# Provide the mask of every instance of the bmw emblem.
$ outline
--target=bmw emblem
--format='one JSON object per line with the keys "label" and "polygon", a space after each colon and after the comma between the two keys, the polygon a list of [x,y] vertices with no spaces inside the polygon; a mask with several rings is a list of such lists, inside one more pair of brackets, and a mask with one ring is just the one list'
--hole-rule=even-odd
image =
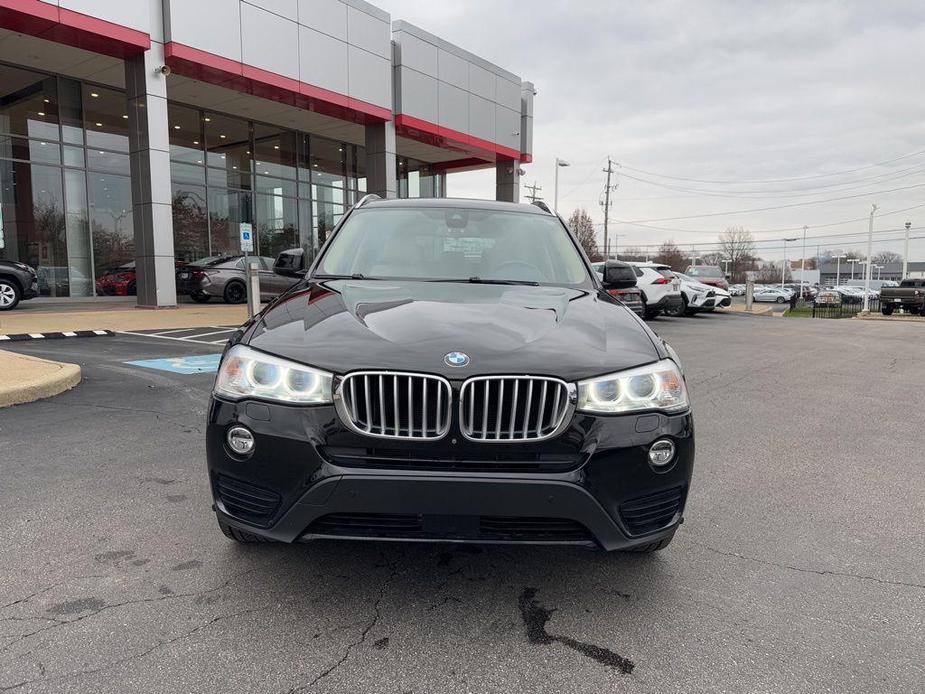
{"label": "bmw emblem", "polygon": [[454,367],[463,367],[469,364],[470,360],[469,356],[465,353],[453,351],[446,354],[444,358],[444,361],[447,366]]}

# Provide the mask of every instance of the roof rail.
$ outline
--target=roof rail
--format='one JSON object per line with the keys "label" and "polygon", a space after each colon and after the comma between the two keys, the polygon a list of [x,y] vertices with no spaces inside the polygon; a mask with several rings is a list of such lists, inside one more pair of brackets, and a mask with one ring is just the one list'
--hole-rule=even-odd
{"label": "roof rail", "polygon": [[538,207],[544,211],[549,214],[553,214],[551,209],[549,207],[544,201],[540,200],[534,200],[531,204]]}
{"label": "roof rail", "polygon": [[354,206],[355,208],[359,208],[363,206],[367,203],[374,200],[379,200],[382,198],[376,194],[367,194],[360,199]]}

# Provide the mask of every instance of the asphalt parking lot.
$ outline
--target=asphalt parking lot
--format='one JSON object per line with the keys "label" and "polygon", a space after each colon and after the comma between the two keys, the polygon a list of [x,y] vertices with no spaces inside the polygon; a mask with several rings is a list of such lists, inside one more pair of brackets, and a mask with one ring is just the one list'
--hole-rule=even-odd
{"label": "asphalt parking lot", "polygon": [[[221,345],[137,335],[16,343],[8,349],[82,364],[85,381],[76,389],[56,398],[0,411],[0,691],[25,692],[751,692],[909,692],[925,690],[925,558],[922,399],[925,334],[917,324],[703,315],[690,319],[660,319],[651,325],[681,353],[694,402],[698,442],[697,463],[685,523],[670,548],[650,557],[553,548],[332,542],[295,546],[237,546],[220,535],[210,508],[202,441],[210,364]],[[153,360],[172,369],[135,364]]]}

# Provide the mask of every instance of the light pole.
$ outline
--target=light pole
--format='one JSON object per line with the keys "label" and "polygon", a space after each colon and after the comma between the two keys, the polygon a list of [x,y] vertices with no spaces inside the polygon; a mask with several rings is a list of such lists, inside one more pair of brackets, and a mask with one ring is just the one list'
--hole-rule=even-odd
{"label": "light pole", "polygon": [[793,241],[797,240],[795,236],[794,238],[783,238],[784,246],[784,259],[782,265],[781,286],[783,290],[785,281],[785,272],[787,264],[787,247],[786,245],[788,241]]}
{"label": "light pole", "polygon": [[[807,225],[803,225],[803,236],[801,258],[800,292],[801,297],[802,295],[803,285],[805,277],[805,261],[806,239]],[[817,259],[818,262],[818,256]]]}
{"label": "light pole", "polygon": [[872,242],[873,224],[874,216],[878,208],[877,204],[873,204],[872,209],[870,214],[867,250],[867,257],[865,279],[865,292],[863,308],[863,313],[869,313],[869,303],[870,283],[872,271],[872,262],[871,258],[872,252]]}
{"label": "light pole", "polygon": [[881,278],[881,272],[884,267],[885,266],[879,265],[875,265],[874,268],[877,269],[877,280],[879,281]]}
{"label": "light pole", "polygon": [[903,260],[902,275],[901,279],[905,279],[908,275],[908,268],[909,246],[911,222],[907,221],[905,224],[905,238]]}
{"label": "light pole", "polygon": [[554,212],[558,215],[558,192],[559,170],[560,167],[566,167],[570,165],[567,161],[557,158],[555,160],[554,197]]}
{"label": "light pole", "polygon": [[851,280],[854,280],[855,268],[856,264],[861,261],[860,260],[856,258],[850,258],[846,261],[851,264],[852,269],[851,272]]}
{"label": "light pole", "polygon": [[[848,257],[845,255],[838,255],[833,257],[837,260],[836,286],[840,286],[840,260]],[[821,281],[821,273],[820,275],[820,283]]]}

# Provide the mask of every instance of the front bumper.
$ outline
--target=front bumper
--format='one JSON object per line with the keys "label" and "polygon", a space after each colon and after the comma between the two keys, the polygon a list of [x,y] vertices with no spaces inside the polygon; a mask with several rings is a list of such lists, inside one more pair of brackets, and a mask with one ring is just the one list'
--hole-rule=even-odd
{"label": "front bumper", "polygon": [[25,288],[21,296],[21,300],[26,300],[34,298],[39,295],[39,291],[38,282],[37,278],[33,278],[29,285]]}
{"label": "front bumper", "polygon": [[[222,521],[257,535],[288,543],[325,537],[430,541],[583,544],[614,550],[647,544],[672,534],[682,521],[694,458],[693,422],[689,413],[671,416],[655,414],[598,417],[576,414],[569,428],[557,438],[529,445],[467,443],[454,427],[442,441],[421,443],[374,440],[343,428],[333,407],[301,407],[212,399],[207,430],[207,457],[216,513]],[[244,461],[230,454],[225,444],[225,433],[231,424],[242,424],[255,433],[254,455]],[[674,461],[662,471],[648,464],[647,447],[662,436],[672,438],[678,450]]]}

